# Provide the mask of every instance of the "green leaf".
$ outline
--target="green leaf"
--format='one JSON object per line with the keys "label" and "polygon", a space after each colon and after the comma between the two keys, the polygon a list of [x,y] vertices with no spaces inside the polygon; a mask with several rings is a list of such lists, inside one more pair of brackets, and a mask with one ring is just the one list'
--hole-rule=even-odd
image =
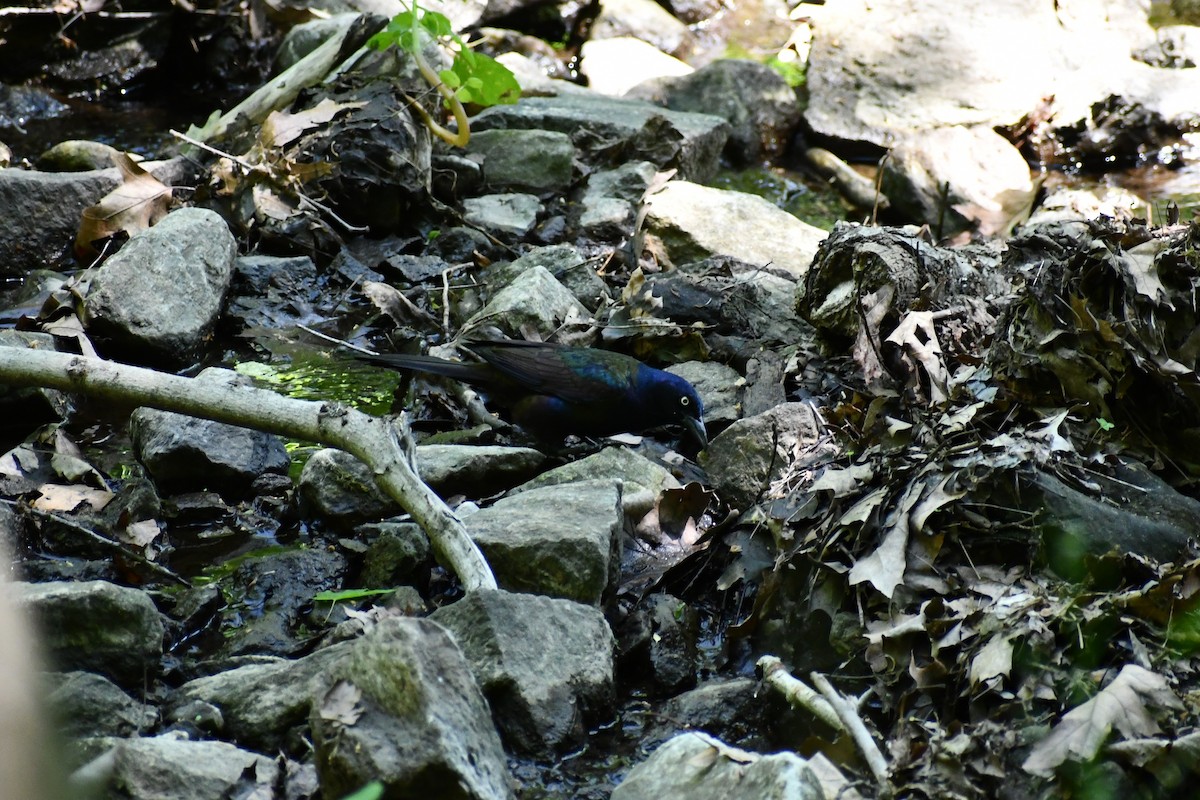
{"label": "green leaf", "polygon": [[461,80],[462,85],[471,89],[469,102],[485,107],[494,105],[515,103],[520,97],[521,88],[512,72],[505,67],[489,57],[478,53],[472,53],[470,59],[459,53],[456,57],[452,68]]}
{"label": "green leaf", "polygon": [[318,603],[332,603],[362,599],[367,597],[392,594],[395,590],[393,589],[353,589],[334,592],[336,591],[324,591],[314,595],[313,600]]}
{"label": "green leaf", "polygon": [[1111,422],[1106,419],[1102,418],[1098,418],[1097,423],[1100,428],[1105,431],[1110,431],[1116,426]]}
{"label": "green leaf", "polygon": [[385,787],[381,781],[376,780],[369,783],[351,794],[344,797],[343,800],[378,800],[383,797]]}
{"label": "green leaf", "polygon": [[443,83],[451,89],[457,89],[461,84],[461,79],[457,74],[451,70],[444,70],[439,72],[439,76]]}

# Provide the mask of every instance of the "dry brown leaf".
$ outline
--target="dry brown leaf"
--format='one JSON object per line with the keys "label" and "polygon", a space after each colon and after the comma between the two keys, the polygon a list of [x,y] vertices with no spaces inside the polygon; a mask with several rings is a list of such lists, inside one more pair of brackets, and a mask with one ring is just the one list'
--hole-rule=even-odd
{"label": "dry brown leaf", "polygon": [[1007,677],[1012,669],[1012,662],[1014,647],[1012,640],[1016,634],[1009,632],[993,635],[972,660],[970,668],[970,679],[972,687],[996,677]]}
{"label": "dry brown leaf", "polygon": [[364,710],[360,704],[362,697],[362,691],[350,681],[340,680],[324,696],[317,711],[322,719],[343,725],[353,725],[359,718]]}
{"label": "dry brown leaf", "polygon": [[74,248],[76,256],[82,259],[89,259],[101,254],[95,244],[123,231],[131,236],[152,226],[168,212],[172,198],[172,189],[159,181],[133,161],[128,155],[121,153],[114,157],[114,163],[122,174],[123,182],[97,204],[84,209]]}
{"label": "dry brown leaf", "polygon": [[1095,757],[1114,727],[1125,737],[1152,736],[1160,732],[1149,708],[1180,709],[1184,707],[1161,675],[1128,663],[1112,682],[1091,699],[1068,712],[1044,740],[1036,745],[1022,766],[1029,773],[1049,777],[1058,766],[1069,760],[1087,762]]}
{"label": "dry brown leaf", "polygon": [[315,106],[295,114],[278,111],[271,112],[264,121],[261,127],[259,139],[265,147],[283,147],[301,136],[305,131],[328,122],[341,112],[366,106],[366,102],[337,103],[329,98],[325,98]]}
{"label": "dry brown leaf", "polygon": [[38,488],[40,496],[33,501],[32,506],[38,510],[48,512],[71,512],[86,504],[93,511],[100,511],[115,497],[114,493],[81,485],[72,485],[46,484]]}

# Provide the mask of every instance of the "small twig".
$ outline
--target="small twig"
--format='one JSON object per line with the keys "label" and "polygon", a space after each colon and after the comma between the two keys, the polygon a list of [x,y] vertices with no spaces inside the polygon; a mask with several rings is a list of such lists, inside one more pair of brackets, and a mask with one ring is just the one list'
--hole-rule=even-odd
{"label": "small twig", "polygon": [[809,674],[811,680],[834,711],[844,727],[850,734],[872,773],[879,788],[879,798],[890,798],[895,794],[891,784],[887,762],[874,741],[858,713],[857,704],[852,702],[835,689],[829,681],[820,673],[814,671]]}
{"label": "small twig", "polygon": [[779,658],[772,655],[765,655],[759,659],[756,666],[762,673],[762,679],[764,683],[777,691],[794,707],[806,710],[826,724],[838,731],[846,730],[834,709],[823,697],[806,684],[789,673]]}
{"label": "small twig", "polygon": [[369,227],[353,225],[344,220],[330,208],[307,195],[303,193],[298,193],[298,196],[301,201],[301,208],[306,203],[310,205],[317,210],[327,215],[349,232],[358,233],[364,233],[370,231]]}
{"label": "small twig", "polygon": [[449,335],[450,331],[450,302],[449,293],[450,289],[449,280],[449,272],[456,267],[450,266],[443,270],[441,274],[442,280],[442,293],[443,313],[442,326],[444,334]]}
{"label": "small twig", "polygon": [[32,513],[54,521],[82,534],[93,542],[109,550],[131,559],[160,577],[177,583],[189,588],[192,584],[168,568],[151,560],[146,556],[128,548],[118,541],[110,539],[62,515],[36,508],[28,504],[6,499],[0,499],[0,503],[27,510]]}
{"label": "small twig", "polygon": [[236,155],[227,152],[173,129],[168,129],[170,134],[188,144],[216,155],[228,159],[249,171],[256,172],[270,173],[265,166],[253,164]]}

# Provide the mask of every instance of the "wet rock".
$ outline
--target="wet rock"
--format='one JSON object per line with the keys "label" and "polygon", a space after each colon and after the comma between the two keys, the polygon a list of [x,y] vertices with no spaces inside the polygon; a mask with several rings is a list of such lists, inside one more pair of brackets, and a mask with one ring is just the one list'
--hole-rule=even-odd
{"label": "wet rock", "polygon": [[661,103],[674,110],[714,114],[723,118],[730,124],[730,135],[724,153],[735,164],[754,165],[783,156],[800,121],[800,111],[795,92],[774,69],[758,62],[736,59],[723,59],[714,62],[687,76],[645,84],[630,94]]}
{"label": "wet rock", "polygon": [[600,610],[566,600],[496,591],[479,591],[434,612],[431,619],[447,628],[461,648],[507,745],[521,751],[539,753],[551,752],[582,743],[586,730],[585,723],[607,718],[614,703],[613,636]]}
{"label": "wet rock", "polygon": [[514,261],[494,266],[487,271],[485,279],[490,289],[496,292],[508,286],[527,270],[537,266],[543,267],[572,293],[579,302],[589,309],[593,309],[608,298],[608,289],[603,280],[596,274],[594,263],[586,258],[573,245],[557,244],[532,249]]}
{"label": "wet rock", "polygon": [[[185,415],[148,408],[139,408],[130,416],[130,434],[137,458],[142,463],[160,491],[171,492],[209,489],[234,497],[245,496],[254,480],[264,473],[286,474],[290,465],[290,458],[281,439],[275,435]],[[196,379],[219,382],[231,386],[244,382],[232,371],[211,368],[203,371]]]}
{"label": "wet rock", "polygon": [[1029,214],[1037,190],[1032,181],[1028,164],[1016,148],[989,128],[968,128],[957,126],[926,131],[903,139],[893,149],[883,168],[882,189],[889,199],[892,209],[908,215],[909,219],[935,227],[943,237],[966,230],[974,230],[984,236],[1004,235]]}
{"label": "wet rock", "polygon": [[7,277],[20,277],[30,270],[74,265],[71,251],[83,210],[94,204],[121,183],[116,169],[71,173],[45,173],[12,168],[0,170],[0,250],[6,254],[0,267],[0,275]]}
{"label": "wet rock", "polygon": [[0,129],[21,129],[30,121],[46,120],[64,116],[70,108],[48,91],[37,87],[7,85],[0,85]]}
{"label": "wet rock", "polygon": [[444,230],[432,243],[430,251],[450,263],[474,262],[478,254],[491,259],[497,255],[497,248],[485,234],[470,227],[456,226]]}
{"label": "wet rock", "polygon": [[524,192],[539,194],[564,190],[571,183],[574,157],[574,147],[569,136],[563,133],[540,130],[497,130],[473,132],[467,149],[468,153],[481,157],[484,181],[489,188],[502,192]]}
{"label": "wet rock", "polygon": [[135,800],[161,800],[167,796],[175,800],[209,800],[213,798],[231,796],[235,790],[244,790],[248,787],[270,794],[277,781],[277,766],[271,758],[244,750],[224,742],[212,741],[192,741],[172,735],[163,735],[150,738],[135,738],[116,741],[113,754],[113,770],[109,785],[112,795]]}
{"label": "wet rock", "polygon": [[236,245],[223,219],[213,211],[185,207],[169,214],[155,226],[132,237],[118,253],[107,260],[93,278],[85,300],[89,332],[111,352],[127,354],[131,358],[177,365],[186,364],[198,357],[207,334],[211,330],[220,311],[232,277]]}
{"label": "wet rock", "polygon": [[157,722],[157,712],[154,707],[138,702],[109,680],[97,674],[86,672],[52,673],[47,676],[47,702],[58,723],[58,729],[64,736],[77,739],[92,736],[130,737],[151,728]]}
{"label": "wet rock", "polygon": [[615,446],[605,448],[599,452],[548,471],[512,490],[512,496],[533,489],[592,481],[619,481],[621,485],[621,501],[626,515],[631,519],[640,519],[652,506],[663,489],[677,488],[681,485],[667,469],[626,447]]}
{"label": "wet rock", "polygon": [[660,240],[667,256],[676,265],[697,261],[713,256],[727,256],[796,281],[804,276],[820,242],[828,235],[826,231],[807,224],[758,196],[708,187],[675,179],[648,200],[647,232]]}
{"label": "wet rock", "polygon": [[694,36],[686,26],[653,0],[600,0],[600,12],[592,25],[591,38],[597,40],[619,37],[633,37],[649,43],[661,51],[677,58],[686,59],[694,45]]}
{"label": "wet rock", "polygon": [[363,568],[359,584],[367,588],[389,588],[404,582],[418,567],[427,562],[430,555],[430,542],[423,530],[414,523],[384,522],[361,525],[355,531],[355,540],[367,543],[367,549],[363,556]]}
{"label": "wet rock", "polygon": [[425,619],[388,618],[351,645],[351,653],[326,673],[327,689],[312,709],[312,725],[315,756],[324,797],[343,797],[375,779],[383,782],[386,795],[398,797],[451,796],[474,800],[512,797],[505,757],[485,701],[458,646],[444,627]]}
{"label": "wet rock", "polygon": [[209,709],[207,716],[214,724],[205,731],[212,735],[221,735],[239,744],[266,752],[285,750],[298,753],[305,749],[300,733],[307,728],[309,710],[321,689],[323,672],[349,653],[350,643],[345,642],[322,649],[297,660],[268,659],[192,680],[182,685],[170,699],[164,715],[167,720],[177,725],[191,721],[197,709]]}
{"label": "wet rock", "polygon": [[45,651],[52,666],[62,670],[81,670],[99,673],[110,678],[120,686],[141,689],[148,676],[157,675],[163,651],[164,624],[156,608],[144,592],[101,581],[29,584],[15,583],[7,591],[34,619]]}
{"label": "wet rock", "polygon": [[315,264],[307,256],[285,257],[253,255],[236,258],[233,280],[224,317],[246,328],[279,328],[294,325],[296,321],[312,320],[314,306],[320,298]]}
{"label": "wet rock", "polygon": [[804,759],[790,751],[765,756],[731,747],[707,735],[693,732],[680,734],[657,749],[648,759],[634,767],[612,794],[612,800],[725,800],[731,797],[753,797],[760,800],[822,800],[824,793],[817,778]]}
{"label": "wet rock", "polygon": [[[21,441],[38,426],[61,418],[67,409],[65,396],[56,390],[34,387],[21,388],[11,387],[0,387],[0,450],[6,452]],[[11,329],[0,330],[0,347],[16,347],[52,351],[56,350],[54,337],[44,333],[15,331]]]}
{"label": "wet rock", "polygon": [[661,593],[646,598],[620,626],[621,667],[640,682],[648,681],[652,691],[659,696],[675,694],[695,684],[698,661],[697,639],[699,632],[699,619],[696,611],[676,597]]}
{"label": "wet rock", "polygon": [[628,36],[619,36],[611,38],[591,39],[584,42],[581,49],[580,71],[588,78],[588,86],[594,91],[611,96],[622,96],[646,80],[676,77],[693,73],[693,68],[684,62],[663,52],[653,45],[640,39]]}
{"label": "wet rock", "polygon": [[573,93],[550,97],[528,97],[513,105],[495,106],[480,113],[472,121],[472,129],[531,128],[559,131],[570,135],[577,149],[589,163],[599,166],[609,163],[611,152],[620,151],[622,161],[646,160],[661,168],[677,168],[681,178],[703,182],[715,174],[728,133],[728,123],[713,115],[671,111],[640,101],[605,97],[595,93],[577,94]]}
{"label": "wet rock", "polygon": [[517,240],[528,234],[536,224],[541,205],[536,196],[528,194],[510,193],[485,195],[480,197],[468,198],[463,201],[463,216],[465,221],[506,240]]}
{"label": "wet rock", "polygon": [[772,482],[784,474],[805,446],[815,443],[820,435],[820,422],[811,407],[803,403],[785,403],[759,415],[738,420],[712,440],[701,459],[714,487],[730,505],[746,511],[760,496],[765,496]]}
{"label": "wet rock", "polygon": [[596,605],[616,577],[618,535],[623,525],[620,486],[612,481],[597,480],[532,489],[503,499],[465,519],[467,531],[485,555],[502,588],[569,599]]}
{"label": "wet rock", "polygon": [[703,403],[705,421],[707,426],[720,425],[734,421],[740,417],[741,395],[745,381],[737,371],[723,364],[716,362],[691,361],[667,367],[666,371],[684,378],[692,384],[700,395]]}
{"label": "wet rock", "polygon": [[774,697],[760,690],[759,682],[749,678],[736,678],[729,680],[716,680],[705,682],[696,688],[669,699],[662,710],[663,724],[659,727],[664,739],[677,732],[698,730],[740,747],[770,748],[771,744],[769,735],[772,724],[782,713],[781,703]]}
{"label": "wet rock", "polygon": [[233,654],[296,655],[314,635],[305,626],[304,611],[312,606],[313,596],[320,592],[341,588],[347,567],[344,555],[323,549],[313,548],[265,555],[246,559],[237,568],[225,586],[232,597],[225,610],[227,618],[237,617],[240,624],[228,630],[225,651]]}
{"label": "wet rock", "polygon": [[526,331],[533,331],[548,339],[567,323],[580,323],[590,318],[591,314],[564,285],[555,279],[547,269],[541,266],[534,266],[524,271],[511,283],[491,298],[485,306],[464,323],[463,331],[468,332],[477,327],[496,326],[511,338],[524,338]]}

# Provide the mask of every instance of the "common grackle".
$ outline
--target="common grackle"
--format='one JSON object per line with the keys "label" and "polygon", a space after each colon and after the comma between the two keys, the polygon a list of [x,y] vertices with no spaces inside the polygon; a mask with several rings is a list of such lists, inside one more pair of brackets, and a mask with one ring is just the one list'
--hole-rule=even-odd
{"label": "common grackle", "polygon": [[445,376],[480,388],[511,408],[515,422],[529,432],[544,439],[560,439],[570,434],[600,436],[626,432],[642,432],[667,425],[681,425],[700,448],[707,443],[701,401],[694,387],[683,378],[646,365],[628,355],[592,348],[576,348],[547,343],[509,340],[466,343],[463,348],[482,359],[476,362],[456,362],[429,356],[391,354],[357,355],[362,360],[392,368],[413,370]]}

